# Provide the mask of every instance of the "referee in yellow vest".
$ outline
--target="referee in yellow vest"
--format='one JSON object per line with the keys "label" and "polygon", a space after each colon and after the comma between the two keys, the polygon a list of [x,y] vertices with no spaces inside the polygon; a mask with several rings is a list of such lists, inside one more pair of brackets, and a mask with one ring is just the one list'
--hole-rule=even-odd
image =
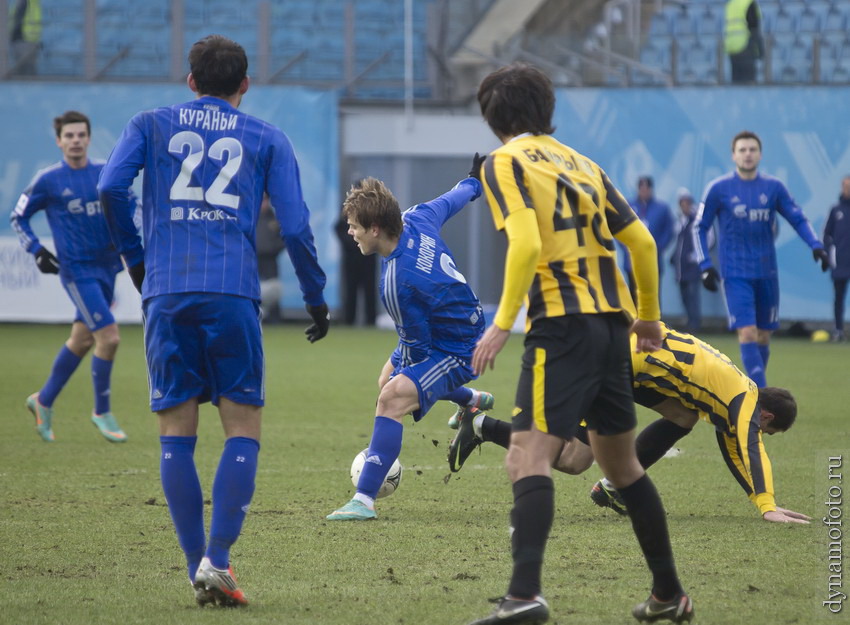
{"label": "referee in yellow vest", "polygon": [[731,62],[732,82],[738,84],[751,84],[756,82],[756,60],[762,58],[764,51],[764,47],[760,29],[761,17],[761,12],[756,0],[727,0],[725,7],[724,46]]}

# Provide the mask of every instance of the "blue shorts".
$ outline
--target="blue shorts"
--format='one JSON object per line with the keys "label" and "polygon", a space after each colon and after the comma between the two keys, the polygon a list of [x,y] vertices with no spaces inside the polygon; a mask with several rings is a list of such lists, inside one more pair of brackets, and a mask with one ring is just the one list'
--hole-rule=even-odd
{"label": "blue shorts", "polygon": [[92,333],[116,322],[110,310],[114,297],[115,276],[113,275],[111,280],[91,278],[67,282],[63,280],[62,284],[76,308],[75,322],[83,322]]}
{"label": "blue shorts", "polygon": [[758,329],[769,330],[776,330],[779,326],[778,316],[779,296],[779,288],[778,277],[759,279],[735,278],[728,278],[724,280],[724,287],[729,325],[730,330],[755,325]]}
{"label": "blue shorts", "polygon": [[151,297],[143,303],[146,355],[149,374],[151,411],[162,411],[196,397],[200,403],[209,401],[218,406],[220,396],[236,403],[259,406],[264,405],[264,364],[259,305],[256,301],[238,296],[201,293],[184,293]]}
{"label": "blue shorts", "polygon": [[430,409],[433,405],[443,397],[476,377],[473,373],[469,362],[457,356],[435,351],[424,361],[408,366],[401,366],[401,355],[396,351],[391,355],[391,362],[394,368],[391,378],[399,374],[403,374],[414,382],[417,388],[419,408],[412,413],[415,421],[419,421]]}

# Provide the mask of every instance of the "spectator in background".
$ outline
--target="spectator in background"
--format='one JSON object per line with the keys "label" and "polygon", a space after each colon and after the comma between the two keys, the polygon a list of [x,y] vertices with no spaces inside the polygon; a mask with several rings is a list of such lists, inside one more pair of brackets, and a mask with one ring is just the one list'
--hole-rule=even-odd
{"label": "spectator in background", "polygon": [[[674,236],[674,220],[668,204],[654,198],[654,182],[652,176],[641,176],[638,180],[638,188],[637,197],[630,202],[631,207],[653,236],[657,247],[659,284],[659,302],[660,300],[660,288],[663,271],[663,264],[664,252],[671,242]],[[631,263],[631,259],[627,251],[621,245],[620,249],[624,252],[624,266],[629,282],[629,286],[633,301],[637,301],[636,292],[636,285]]]}
{"label": "spectator in background", "polygon": [[761,11],[756,0],[727,0],[725,8],[724,44],[726,52],[729,56],[731,65],[731,81],[736,84],[753,84],[756,80],[756,61],[764,56],[764,44],[760,28],[761,18]]}
{"label": "spectator in background", "polygon": [[844,310],[848,279],[850,279],[850,175],[843,177],[841,193],[838,204],[831,208],[825,227],[823,238],[824,245],[829,254],[832,278],[834,287],[834,315],[835,327],[830,339],[834,342],[844,341]]}
{"label": "spectator in background", "polygon": [[36,73],[36,62],[41,39],[42,19],[41,9],[39,0],[18,0],[9,3],[10,13],[9,17],[12,67],[12,74],[19,75],[31,75]]}
{"label": "spectator in background", "polygon": [[283,292],[282,282],[279,277],[278,256],[285,249],[285,245],[280,235],[280,225],[276,218],[268,196],[264,193],[256,234],[256,244],[258,271],[260,282],[260,289],[261,309],[264,321],[277,322],[281,320],[280,302]]}
{"label": "spectator in background", "polygon": [[[375,325],[376,318],[377,292],[377,255],[363,255],[360,251],[357,243],[348,233],[349,226],[345,216],[341,215],[335,226],[335,233],[340,242],[342,254],[341,260],[342,280],[343,318],[344,324],[353,325],[357,318],[358,300],[361,295],[364,302],[365,325],[370,326]],[[355,181],[351,187],[356,188],[360,187],[360,181]]]}
{"label": "spectator in background", "polygon": [[[679,285],[681,296],[687,319],[685,327],[689,333],[697,332],[701,326],[701,304],[700,300],[701,282],[701,273],[696,257],[692,228],[696,215],[693,197],[687,188],[678,189],[677,196],[678,202],[681,213],[678,222],[676,242],[670,261],[674,268],[676,280]],[[711,230],[709,237],[713,238]]]}

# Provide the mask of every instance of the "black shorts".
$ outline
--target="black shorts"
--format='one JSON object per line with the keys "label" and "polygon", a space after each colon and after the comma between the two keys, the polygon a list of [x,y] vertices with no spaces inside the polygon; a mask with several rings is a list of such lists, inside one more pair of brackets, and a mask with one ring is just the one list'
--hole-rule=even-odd
{"label": "black shorts", "polygon": [[516,407],[512,425],[513,431],[529,431],[534,423],[538,430],[566,439],[573,437],[579,422],[585,418],[588,428],[602,435],[614,435],[634,429],[637,423],[632,390],[632,373],[628,324],[622,314],[606,313],[602,314],[575,314],[535,320],[525,338],[525,347],[516,398]]}

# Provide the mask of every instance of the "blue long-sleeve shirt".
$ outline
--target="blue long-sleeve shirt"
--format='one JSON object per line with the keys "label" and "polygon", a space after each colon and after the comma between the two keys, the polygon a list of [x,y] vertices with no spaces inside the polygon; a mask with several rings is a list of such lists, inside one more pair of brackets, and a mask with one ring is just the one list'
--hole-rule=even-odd
{"label": "blue long-sleeve shirt", "polygon": [[813,249],[823,248],[809,222],[782,182],[771,176],[760,173],[752,180],[742,180],[735,171],[711,181],[707,187],[699,209],[694,229],[694,242],[701,272],[713,265],[709,255],[708,233],[716,217],[718,224],[720,274],[725,278],[747,278],[752,279],[771,278],[777,274],[777,264],[774,240],[776,213],[782,215],[792,226],[803,240]]}
{"label": "blue long-sleeve shirt", "polygon": [[[43,246],[29,224],[31,219],[39,210],[44,210],[50,227],[63,280],[70,281],[96,278],[109,279],[122,269],[121,259],[111,241],[95,185],[105,162],[89,159],[86,165],[79,169],[73,169],[64,160],[39,171],[21,195],[9,219],[25,251],[36,254]],[[116,191],[133,213],[136,208],[135,197],[126,185]]]}
{"label": "blue long-sleeve shirt", "polygon": [[[139,113],[129,121],[103,170],[98,186],[113,239],[130,267],[144,260],[146,272],[142,298],[185,292],[221,293],[259,299],[255,233],[264,191],[269,194],[306,303],[316,305],[322,304],[325,275],[318,263],[307,207],[303,199],[298,165],[289,139],[278,128],[236,109],[220,98],[205,96],[189,102]],[[141,169],[145,169],[142,205],[144,246],[131,225],[129,208],[118,191],[128,187]]]}
{"label": "blue long-sleeve shirt", "polygon": [[456,267],[453,255],[440,236],[440,229],[445,222],[481,193],[481,183],[474,178],[468,178],[458,183],[454,189],[431,201],[411,207],[403,213],[403,229],[397,246],[382,262],[380,289],[381,299],[394,322],[400,339],[397,349],[403,366],[423,361],[434,350],[456,355],[469,361],[476,342],[484,330],[485,322],[479,300]]}

